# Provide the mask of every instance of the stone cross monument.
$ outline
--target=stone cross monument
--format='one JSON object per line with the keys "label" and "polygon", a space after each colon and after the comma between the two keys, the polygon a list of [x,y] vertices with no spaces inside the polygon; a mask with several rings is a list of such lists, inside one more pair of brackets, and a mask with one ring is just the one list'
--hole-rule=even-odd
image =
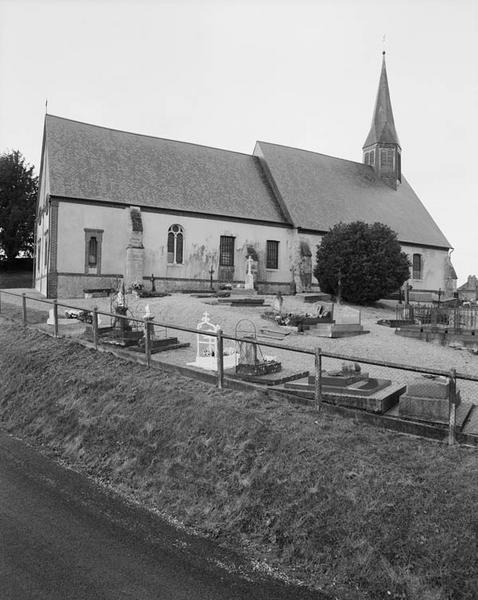
{"label": "stone cross monument", "polygon": [[253,258],[249,255],[246,261],[247,265],[247,267],[245,279],[245,289],[254,289],[254,277],[252,271]]}

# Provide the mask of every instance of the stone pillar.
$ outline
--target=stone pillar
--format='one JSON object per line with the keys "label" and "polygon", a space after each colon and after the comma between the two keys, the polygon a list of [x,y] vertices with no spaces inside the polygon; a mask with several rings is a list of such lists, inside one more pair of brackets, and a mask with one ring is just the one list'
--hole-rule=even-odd
{"label": "stone pillar", "polygon": [[130,230],[129,243],[126,249],[126,265],[124,281],[125,287],[128,288],[135,282],[143,285],[144,267],[143,225],[140,208],[132,206],[129,210],[130,212]]}
{"label": "stone pillar", "polygon": [[144,247],[136,247],[128,246],[126,250],[126,262],[125,283],[125,287],[128,288],[135,282],[143,284],[144,268]]}

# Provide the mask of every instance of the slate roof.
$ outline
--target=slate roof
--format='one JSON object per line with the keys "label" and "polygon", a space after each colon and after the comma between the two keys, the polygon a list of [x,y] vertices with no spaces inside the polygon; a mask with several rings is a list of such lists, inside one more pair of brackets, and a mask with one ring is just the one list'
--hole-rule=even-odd
{"label": "slate roof", "polygon": [[478,292],[478,280],[476,276],[469,275],[466,283],[465,283],[458,287],[458,291],[467,291]]}
{"label": "slate roof", "polygon": [[173,209],[232,217],[255,219],[278,223],[285,221],[257,158],[250,155],[115,130],[70,120],[47,114],[45,122],[45,139],[48,157],[51,196],[116,202],[121,204]]}
{"label": "slate roof", "polygon": [[276,187],[280,202],[285,206],[295,227],[324,232],[339,222],[349,222],[360,220],[370,223],[377,222],[385,223],[393,229],[402,243],[435,246],[449,248],[449,243],[404,177],[396,191],[381,181],[376,175],[372,167],[364,164],[312,152],[264,142],[257,142],[254,153],[265,162]]}
{"label": "slate roof", "polygon": [[253,156],[235,152],[115,130],[48,115],[45,121],[45,147],[48,155],[50,195],[61,197],[114,202],[127,205],[177,210],[244,219],[253,219],[324,232],[337,223],[354,221],[383,222],[396,231],[400,242],[449,248],[449,243],[404,178],[396,191],[377,178],[371,166],[307,151],[258,141]]}
{"label": "slate roof", "polygon": [[386,69],[385,58],[385,53],[383,53],[382,66],[375,106],[372,120],[371,129],[365,142],[363,148],[379,143],[391,143],[400,145],[394,122]]}

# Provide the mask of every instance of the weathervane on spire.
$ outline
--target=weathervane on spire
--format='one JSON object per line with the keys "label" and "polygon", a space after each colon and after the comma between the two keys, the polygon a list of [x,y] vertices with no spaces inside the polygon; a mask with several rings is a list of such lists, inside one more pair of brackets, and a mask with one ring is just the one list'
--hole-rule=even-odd
{"label": "weathervane on spire", "polygon": [[48,103],[48,99],[46,99],[45,104],[45,114],[47,114]]}
{"label": "weathervane on spire", "polygon": [[386,51],[385,52],[386,35],[385,33],[382,38],[382,54],[385,55]]}

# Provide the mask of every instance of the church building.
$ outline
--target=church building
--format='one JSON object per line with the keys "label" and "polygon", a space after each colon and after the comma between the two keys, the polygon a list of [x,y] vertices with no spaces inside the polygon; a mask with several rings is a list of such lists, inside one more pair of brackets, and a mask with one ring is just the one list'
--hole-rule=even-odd
{"label": "church building", "polygon": [[258,140],[252,155],[121,131],[50,115],[45,117],[36,226],[36,288],[48,297],[82,297],[85,290],[111,288],[121,278],[127,288],[136,283],[160,291],[209,289],[211,277],[214,285],[244,283],[247,257],[252,256],[256,288],[265,293],[317,290],[313,272],[316,250],[323,236],[334,224],[359,220],[371,223],[380,222],[392,227],[411,262],[410,282],[414,292],[451,294],[457,285],[449,257],[451,246],[401,172],[401,147],[393,119],[384,55],[371,128],[364,145],[362,163]]}

